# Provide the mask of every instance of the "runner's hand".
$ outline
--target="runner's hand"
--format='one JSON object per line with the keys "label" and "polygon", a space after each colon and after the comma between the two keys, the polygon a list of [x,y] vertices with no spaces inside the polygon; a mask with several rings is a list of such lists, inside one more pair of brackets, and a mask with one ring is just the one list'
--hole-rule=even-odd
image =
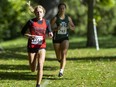
{"label": "runner's hand", "polygon": [[26,3],[30,8],[31,5],[30,4],[31,2],[30,1]]}
{"label": "runner's hand", "polygon": [[28,36],[30,39],[34,39],[35,37],[35,35],[30,35]]}
{"label": "runner's hand", "polygon": [[49,34],[50,39],[51,38],[53,37],[53,33],[51,31]]}

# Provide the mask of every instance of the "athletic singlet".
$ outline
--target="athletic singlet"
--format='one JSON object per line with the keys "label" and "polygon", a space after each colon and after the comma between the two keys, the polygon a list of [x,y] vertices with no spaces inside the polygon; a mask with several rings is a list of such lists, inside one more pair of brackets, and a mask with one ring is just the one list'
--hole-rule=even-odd
{"label": "athletic singlet", "polygon": [[21,32],[23,34],[23,36],[29,27],[29,31],[31,35],[36,35],[36,36],[33,40],[29,39],[28,38],[28,43],[27,47],[30,48],[46,48],[46,44],[45,40],[46,34],[46,30],[48,30],[48,32],[52,32],[51,31],[50,27],[48,27],[45,19],[44,19],[41,21],[37,21],[35,17],[34,19],[29,20],[25,26],[23,28]]}
{"label": "athletic singlet", "polygon": [[58,31],[54,31],[53,34],[54,34],[53,39],[56,40],[62,39],[68,37],[68,22],[69,24],[68,16],[66,14],[64,19],[60,19],[58,15],[56,15],[57,21],[56,19],[56,24],[57,26],[61,26],[61,27]]}

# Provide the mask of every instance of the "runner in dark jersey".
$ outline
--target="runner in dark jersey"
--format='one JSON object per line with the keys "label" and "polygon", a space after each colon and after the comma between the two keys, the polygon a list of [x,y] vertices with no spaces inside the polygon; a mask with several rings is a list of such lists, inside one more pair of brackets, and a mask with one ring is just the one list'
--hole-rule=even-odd
{"label": "runner in dark jersey", "polygon": [[60,29],[56,31],[57,30],[52,30],[54,31],[53,34],[54,34],[53,39],[53,43],[60,43],[66,39],[67,40],[69,40],[68,29],[68,22],[69,24],[68,16],[66,14],[64,19],[60,19],[59,15],[56,15],[57,20],[56,21],[56,26],[60,26]]}
{"label": "runner in dark jersey", "polygon": [[73,23],[71,18],[67,15],[65,14],[66,6],[64,3],[60,3],[58,6],[58,14],[51,20],[51,24],[53,32],[53,43],[56,55],[57,58],[60,63],[60,70],[58,75],[59,77],[63,76],[63,72],[66,64],[66,60],[67,52],[69,45],[69,40],[68,29],[74,30],[75,28],[75,27],[74,23]]}
{"label": "runner in dark jersey", "polygon": [[46,37],[46,32],[48,32],[48,35],[51,39],[53,35],[53,34],[51,30],[50,23],[46,20],[43,18],[45,13],[45,9],[40,5],[39,5],[35,7],[34,12],[36,17],[28,21],[21,31],[22,35],[24,35],[28,37],[28,42],[27,46],[29,61],[30,67],[32,72],[33,72],[37,69],[38,70],[37,73],[37,80],[36,87],[40,87],[41,79],[42,81],[43,71],[43,66],[45,59],[46,49],[45,51],[46,45],[45,39]]}

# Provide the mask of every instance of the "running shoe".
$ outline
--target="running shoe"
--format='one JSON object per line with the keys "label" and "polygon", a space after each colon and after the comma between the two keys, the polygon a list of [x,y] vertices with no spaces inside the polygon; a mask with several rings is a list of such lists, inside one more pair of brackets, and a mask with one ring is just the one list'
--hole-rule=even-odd
{"label": "running shoe", "polygon": [[36,87],[40,87],[39,83],[38,85],[37,83]]}
{"label": "running shoe", "polygon": [[62,77],[63,75],[63,73],[59,73],[58,76],[58,77]]}

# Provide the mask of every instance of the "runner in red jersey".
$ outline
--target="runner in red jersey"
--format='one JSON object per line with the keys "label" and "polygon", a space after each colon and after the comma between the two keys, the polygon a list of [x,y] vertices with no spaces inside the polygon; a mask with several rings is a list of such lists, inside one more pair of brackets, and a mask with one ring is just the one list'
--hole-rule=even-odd
{"label": "runner in red jersey", "polygon": [[28,42],[27,46],[29,61],[30,67],[32,72],[33,72],[37,69],[38,70],[37,73],[37,80],[36,87],[40,87],[41,79],[42,81],[43,71],[43,66],[45,59],[46,49],[45,51],[46,46],[45,37],[46,39],[46,34],[48,31],[48,35],[51,39],[53,37],[53,33],[52,33],[50,24],[48,20],[46,20],[43,18],[45,13],[45,9],[40,5],[39,5],[35,7],[34,12],[36,17],[28,21],[23,28],[21,32],[23,36],[24,35],[28,37]]}

